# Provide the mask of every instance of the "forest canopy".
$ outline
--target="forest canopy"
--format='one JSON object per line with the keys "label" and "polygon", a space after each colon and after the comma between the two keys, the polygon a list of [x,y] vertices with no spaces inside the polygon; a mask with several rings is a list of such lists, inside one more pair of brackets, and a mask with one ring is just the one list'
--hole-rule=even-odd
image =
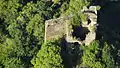
{"label": "forest canopy", "polygon": [[[114,25],[113,18],[107,19],[105,18],[113,17],[108,15],[112,12],[115,14],[114,12],[119,12],[120,9],[118,8],[120,5],[119,1],[117,2],[114,1],[112,2],[108,0],[56,0],[0,0],[0,68],[78,68],[82,67],[89,68],[119,68],[120,66],[120,33],[119,29],[120,29],[119,25],[120,24],[115,21],[117,25]],[[91,5],[98,5],[102,8],[98,11],[98,20],[99,26],[97,31],[97,38],[89,45],[88,46],[82,45],[77,44],[77,43],[66,46],[64,43],[66,42],[65,40],[60,38],[61,39],[50,40],[46,42],[44,42],[45,28],[45,21],[48,20],[58,18],[61,16],[71,15],[70,14],[74,15],[71,19],[72,25],[76,26],[80,25],[80,24],[82,20],[86,20],[86,16],[83,14],[78,12],[82,10],[83,6],[85,6],[89,7]],[[116,10],[114,11],[110,8],[115,8]],[[115,15],[113,15],[114,19]],[[109,10],[110,12],[106,11]]]}

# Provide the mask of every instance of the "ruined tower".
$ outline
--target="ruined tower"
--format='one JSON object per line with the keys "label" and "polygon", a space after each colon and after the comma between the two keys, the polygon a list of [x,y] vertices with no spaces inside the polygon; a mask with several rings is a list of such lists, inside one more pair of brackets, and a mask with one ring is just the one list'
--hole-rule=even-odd
{"label": "ruined tower", "polygon": [[96,36],[96,32],[97,26],[98,25],[97,22],[97,10],[96,6],[90,6],[88,9],[85,5],[82,10],[80,12],[86,15],[87,16],[87,20],[86,21],[82,21],[81,28],[76,31],[83,33],[81,32],[84,32],[84,28],[88,29],[90,31],[86,34],[85,35],[85,39],[83,40],[79,40],[82,38],[73,38],[72,34],[73,32],[74,31],[70,28],[72,27],[69,20],[71,19],[69,18],[73,16],[71,16],[62,17],[55,19],[47,20],[45,23],[45,41],[54,39],[59,38],[63,38],[61,37],[65,36],[66,41],[70,43],[73,43],[78,42],[80,44],[84,43],[85,45],[89,45],[94,39],[95,41]]}

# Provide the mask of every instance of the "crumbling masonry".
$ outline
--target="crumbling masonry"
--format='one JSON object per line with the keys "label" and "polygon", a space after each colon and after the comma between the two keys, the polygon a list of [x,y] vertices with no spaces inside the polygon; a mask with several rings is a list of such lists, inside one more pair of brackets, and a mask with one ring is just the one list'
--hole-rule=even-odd
{"label": "crumbling masonry", "polygon": [[96,32],[97,26],[98,25],[97,22],[97,11],[96,6],[90,6],[88,9],[85,5],[81,11],[83,13],[86,15],[87,15],[87,21],[82,21],[81,27],[83,27],[77,30],[78,31],[81,33],[85,31],[81,29],[85,28],[89,30],[90,31],[86,34],[85,35],[85,39],[83,40],[80,39],[82,38],[74,38],[72,34],[73,33],[72,26],[70,23],[70,17],[66,16],[68,17],[62,17],[55,19],[47,20],[45,23],[45,41],[54,39],[58,38],[62,38],[64,36],[67,42],[69,43],[73,43],[78,42],[79,44],[83,44],[88,45],[94,40],[95,40],[96,36]]}

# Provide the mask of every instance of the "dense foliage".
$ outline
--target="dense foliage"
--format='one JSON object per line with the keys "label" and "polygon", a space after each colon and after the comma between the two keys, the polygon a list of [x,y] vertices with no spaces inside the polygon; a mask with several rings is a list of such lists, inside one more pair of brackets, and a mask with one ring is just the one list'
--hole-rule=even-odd
{"label": "dense foliage", "polygon": [[38,53],[36,59],[35,58],[31,61],[33,64],[35,68],[63,68],[62,61],[62,59],[60,55],[61,50],[60,45],[61,44],[57,41],[48,41],[50,42],[46,42],[46,43],[42,45],[41,49]]}
{"label": "dense foliage", "polygon": [[91,44],[89,47],[82,47],[84,51],[83,53],[81,66],[85,67],[96,68],[114,68],[115,67],[113,58],[110,53],[111,53],[110,50],[110,45],[109,47],[107,43],[104,43],[104,46],[102,50],[99,46],[101,46],[97,43],[100,43],[96,41],[92,43]]}
{"label": "dense foliage", "polygon": [[85,14],[81,13],[81,11],[83,8],[83,6],[89,6],[90,4],[90,0],[70,0],[69,8],[67,12],[68,15],[72,15],[73,16],[71,20],[73,25],[75,25],[76,26],[81,24],[81,21],[85,21],[86,19],[86,18]]}
{"label": "dense foliage", "polygon": [[[112,3],[110,0],[58,0],[0,0],[0,68],[52,68],[77,68],[81,67],[96,68],[119,68],[120,66],[120,31],[119,22],[120,20],[118,19],[120,15],[119,14],[120,9],[119,8],[120,4],[113,1]],[[65,44],[61,43],[64,40],[53,40],[45,42],[44,41],[44,27],[45,21],[50,19],[57,18],[61,16],[67,16],[65,15],[72,16],[71,20],[72,24],[72,25],[76,26],[80,25],[81,21],[82,21],[86,20],[86,16],[80,12],[83,6],[89,6],[93,4],[94,5],[99,5],[102,7],[101,8],[98,12],[98,22],[99,26],[97,31],[97,38],[94,42],[87,46],[76,44],[74,44],[66,46]],[[113,14],[117,14],[112,16],[109,16]]]}

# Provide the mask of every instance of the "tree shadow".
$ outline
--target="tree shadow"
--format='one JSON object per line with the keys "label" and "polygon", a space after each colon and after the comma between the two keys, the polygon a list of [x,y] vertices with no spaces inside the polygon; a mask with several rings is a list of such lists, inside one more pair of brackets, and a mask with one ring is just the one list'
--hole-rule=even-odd
{"label": "tree shadow", "polygon": [[61,56],[63,60],[62,64],[64,65],[64,68],[72,68],[76,67],[76,65],[80,64],[80,59],[81,61],[80,57],[82,56],[82,49],[81,51],[80,46],[77,42],[73,43],[70,43],[65,40],[65,38],[62,38],[61,43]]}
{"label": "tree shadow", "polygon": [[73,26],[73,31],[72,36],[76,38],[76,39],[80,39],[81,41],[85,40],[86,36],[86,34],[88,34],[90,32],[87,27],[77,26]]}
{"label": "tree shadow", "polygon": [[[100,44],[101,48],[103,47],[104,43],[105,42],[106,42],[110,45],[111,49],[111,54],[114,58],[115,62],[119,63],[117,64],[120,65],[120,56],[117,55],[119,49],[120,51],[120,7],[119,9],[120,5],[120,2],[107,2],[107,3],[103,5],[101,4],[100,3],[101,7],[101,8],[98,12],[98,23],[99,25],[97,31],[97,37],[96,39],[100,41]],[[98,4],[99,6],[99,3]]]}

